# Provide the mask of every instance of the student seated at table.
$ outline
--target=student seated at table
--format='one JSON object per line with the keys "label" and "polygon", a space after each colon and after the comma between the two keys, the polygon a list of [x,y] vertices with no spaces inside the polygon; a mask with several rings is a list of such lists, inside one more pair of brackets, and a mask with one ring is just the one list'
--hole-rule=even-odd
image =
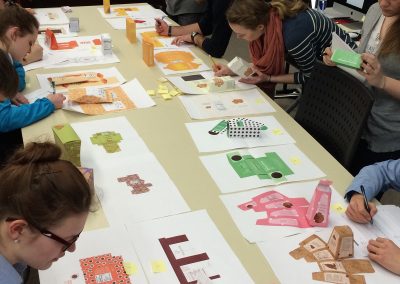
{"label": "student seated at table", "polygon": [[[400,160],[390,160],[378,163],[363,168],[360,172],[354,179],[352,183],[347,190],[345,196],[350,203],[346,211],[347,218],[359,223],[368,223],[377,212],[376,204],[369,202],[370,214],[366,210],[363,197],[361,193],[360,186],[364,187],[367,199],[370,200],[385,191],[391,188],[400,191]],[[400,248],[390,240],[383,238],[378,238],[375,240],[370,240],[368,244],[369,258],[394,273],[400,274]]]}
{"label": "student seated at table", "polygon": [[0,172],[0,283],[15,284],[23,284],[23,273],[27,266],[36,269],[43,270],[47,269],[56,261],[65,255],[66,251],[73,252],[76,248],[75,243],[83,229],[93,200],[93,192],[81,172],[69,161],[60,160],[61,150],[55,145],[51,143],[32,143],[18,151],[11,157],[7,164]]}
{"label": "student seated at table", "polygon": [[[270,1],[258,0],[235,0],[227,12],[227,19],[230,26],[238,37],[249,42],[249,48],[255,74],[241,80],[245,83],[259,85],[268,95],[273,96],[276,83],[288,83],[303,84],[309,76],[317,59],[322,60],[324,49],[331,44],[333,31],[352,47],[356,47],[352,39],[331,20],[321,13],[311,9],[301,0],[274,0]],[[284,74],[285,53],[288,59],[295,64],[299,71],[291,74]],[[233,75],[232,71],[225,65],[218,64],[215,69],[217,76]]]}
{"label": "student seated at table", "polygon": [[207,1],[203,0],[166,0],[166,11],[170,18],[180,25],[182,26],[191,24],[196,23],[200,20],[206,10],[207,6]]}
{"label": "student seated at table", "polygon": [[[391,159],[400,159],[400,143],[398,143],[400,136],[400,1],[392,0],[380,1],[370,7],[366,15],[362,29],[362,36],[360,41],[360,45],[356,51],[362,54],[363,64],[362,69],[359,73],[364,76],[366,80],[371,87],[375,99],[362,139],[355,155],[354,161],[351,172],[354,176],[363,167],[374,163]],[[333,65],[330,60],[331,50],[327,48],[324,58],[324,62],[329,65]]]}
{"label": "student seated at table", "polygon": [[196,23],[184,26],[169,26],[166,22],[161,19],[156,19],[156,30],[160,35],[177,36],[172,43],[179,45],[185,43],[191,43],[199,47],[212,56],[217,57],[223,57],[229,42],[231,34],[231,30],[226,20],[225,13],[231,2],[231,0],[207,0],[207,9],[201,19]]}
{"label": "student seated at table", "polygon": [[[10,53],[13,60],[14,67],[15,67],[20,78],[18,90],[20,91],[24,90],[26,85],[25,80],[25,72],[23,66],[24,65],[43,59],[43,49],[39,44],[35,43],[36,41],[39,24],[36,18],[31,13],[16,5],[6,5],[0,0],[0,48]],[[21,96],[18,96],[23,104],[28,102]],[[26,41],[20,41],[25,37]]]}
{"label": "student seated at table", "polygon": [[18,83],[18,76],[10,61],[9,55],[0,49],[0,164],[14,148],[22,144],[20,130],[20,128],[27,126],[51,114],[56,109],[61,108],[65,97],[61,94],[51,94],[47,96],[47,98],[40,99],[31,104],[24,104],[17,106],[11,104],[11,99],[15,97],[17,93]]}

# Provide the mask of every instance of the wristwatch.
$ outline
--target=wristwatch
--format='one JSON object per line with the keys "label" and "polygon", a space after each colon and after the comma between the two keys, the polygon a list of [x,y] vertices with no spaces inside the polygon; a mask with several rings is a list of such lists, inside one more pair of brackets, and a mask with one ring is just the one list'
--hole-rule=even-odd
{"label": "wristwatch", "polygon": [[192,43],[196,44],[195,43],[195,39],[194,41],[195,37],[196,36],[200,34],[197,32],[193,32],[191,33],[191,37]]}

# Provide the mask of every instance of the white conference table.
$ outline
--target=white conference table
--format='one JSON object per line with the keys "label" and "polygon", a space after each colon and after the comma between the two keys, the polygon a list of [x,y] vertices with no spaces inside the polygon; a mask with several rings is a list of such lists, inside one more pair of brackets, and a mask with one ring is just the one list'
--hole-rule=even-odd
{"label": "white conference table", "polygon": [[[134,110],[98,116],[88,116],[81,114],[62,110],[58,110],[50,116],[22,130],[24,142],[39,140],[53,140],[51,127],[57,124],[91,120],[124,115],[138,132],[150,149],[154,153],[181,193],[192,210],[206,209],[208,213],[215,223],[252,278],[257,283],[279,283],[266,260],[259,250],[256,245],[248,243],[242,236],[219,198],[219,190],[200,161],[198,152],[184,124],[192,121],[177,97],[165,102],[161,97],[155,97],[156,106],[151,108]],[[125,36],[125,31],[115,30],[102,18],[95,6],[85,6],[81,7],[73,7],[73,12],[67,16],[79,17],[81,30],[80,35],[93,35],[107,32],[112,36],[113,50],[122,62],[115,65],[127,80],[138,78],[145,89],[156,89],[158,85],[157,79],[163,75],[157,67],[148,68],[142,60],[141,43],[130,44]],[[321,146],[285,112],[275,103],[266,96],[268,100],[277,111],[272,114],[292,136],[296,141],[297,146],[332,180],[337,191],[342,194],[351,181],[352,176]],[[46,70],[41,68],[27,73],[27,92],[39,88],[35,74],[110,67],[110,65],[93,66]],[[211,63],[203,51],[196,49],[196,54],[206,62]],[[96,222],[96,216],[91,218],[91,222]]]}

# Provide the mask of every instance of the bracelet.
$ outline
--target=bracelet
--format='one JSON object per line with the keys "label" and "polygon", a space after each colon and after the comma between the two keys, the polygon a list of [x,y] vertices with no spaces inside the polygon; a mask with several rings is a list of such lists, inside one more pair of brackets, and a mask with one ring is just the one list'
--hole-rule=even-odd
{"label": "bracelet", "polygon": [[168,26],[168,36],[170,37],[172,34],[172,26]]}
{"label": "bracelet", "polygon": [[386,88],[385,87],[385,85],[386,79],[385,81],[385,76],[383,76],[383,82],[380,87],[382,89]]}

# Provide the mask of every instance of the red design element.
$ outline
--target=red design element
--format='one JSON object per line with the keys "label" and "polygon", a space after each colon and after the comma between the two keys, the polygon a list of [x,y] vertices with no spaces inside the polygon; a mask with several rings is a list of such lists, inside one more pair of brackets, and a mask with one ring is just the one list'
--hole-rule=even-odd
{"label": "red design element", "polygon": [[131,282],[128,275],[127,275],[123,266],[123,260],[121,256],[112,256],[111,253],[97,256],[83,259],[80,260],[80,265],[84,275],[85,283],[89,284],[93,283],[110,284],[118,283],[121,284],[131,284]]}
{"label": "red design element", "polygon": [[126,182],[127,185],[131,187],[132,187],[132,189],[131,193],[134,194],[139,194],[147,192],[151,189],[147,188],[153,185],[150,183],[145,183],[145,181],[141,179],[140,178],[138,174],[132,174],[134,175],[129,175],[125,177],[121,177],[117,179],[119,183],[120,182]]}
{"label": "red design element", "polygon": [[95,45],[101,45],[102,44],[100,39],[94,39],[93,42]]}
{"label": "red design element", "polygon": [[[160,238],[159,241],[170,263],[173,268],[176,275],[180,283],[181,284],[196,284],[197,281],[188,282],[183,272],[182,271],[181,266],[203,261],[210,259],[207,254],[203,253],[191,256],[176,259],[170,247],[170,245],[189,241],[186,235],[180,235],[168,238]],[[219,275],[214,275],[208,278],[212,280],[222,277]]]}
{"label": "red design element", "polygon": [[45,33],[45,44],[52,50],[57,50],[72,49],[76,47],[78,47],[78,43],[75,41],[66,42],[62,43],[58,43],[56,38],[53,32],[49,29],[47,29]]}
{"label": "red design element", "polygon": [[235,99],[231,101],[235,104],[240,104],[244,102],[243,99]]}

